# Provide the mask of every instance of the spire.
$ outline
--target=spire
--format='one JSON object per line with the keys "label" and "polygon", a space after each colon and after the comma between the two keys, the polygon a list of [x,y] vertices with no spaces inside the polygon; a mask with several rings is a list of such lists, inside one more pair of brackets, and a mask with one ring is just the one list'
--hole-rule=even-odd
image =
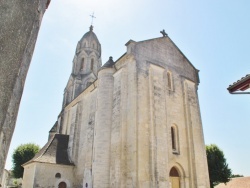
{"label": "spire", "polygon": [[75,56],[73,60],[72,74],[71,75],[67,85],[65,89],[63,106],[67,105],[68,104],[74,99],[84,90],[96,80],[97,78],[98,71],[100,70],[102,64],[101,61],[101,45],[97,37],[93,31],[93,25],[91,24],[87,33],[85,33],[78,43],[77,46]]}
{"label": "spire", "polygon": [[114,63],[113,58],[114,57],[110,56],[108,61],[101,67],[104,68],[109,68],[113,67]]}

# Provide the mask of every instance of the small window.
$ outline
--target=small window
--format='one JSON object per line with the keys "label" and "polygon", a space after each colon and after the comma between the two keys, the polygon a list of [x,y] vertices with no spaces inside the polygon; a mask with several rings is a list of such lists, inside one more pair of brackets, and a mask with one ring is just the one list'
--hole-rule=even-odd
{"label": "small window", "polygon": [[55,178],[61,178],[61,174],[60,173],[56,173]]}
{"label": "small window", "polygon": [[94,66],[94,59],[92,57],[91,62],[91,69],[93,72]]}
{"label": "small window", "polygon": [[81,65],[81,70],[85,69],[84,68],[84,58],[82,58]]}
{"label": "small window", "polygon": [[167,83],[168,89],[172,90],[173,89],[172,84],[172,76],[170,72],[167,72]]}
{"label": "small window", "polygon": [[175,136],[176,138],[174,127],[171,127],[171,133],[172,145],[172,149],[175,150],[176,150],[176,140]]}
{"label": "small window", "polygon": [[172,150],[174,154],[178,154],[179,153],[179,149],[178,134],[178,130],[176,125],[175,125],[171,127],[171,138],[172,146]]}

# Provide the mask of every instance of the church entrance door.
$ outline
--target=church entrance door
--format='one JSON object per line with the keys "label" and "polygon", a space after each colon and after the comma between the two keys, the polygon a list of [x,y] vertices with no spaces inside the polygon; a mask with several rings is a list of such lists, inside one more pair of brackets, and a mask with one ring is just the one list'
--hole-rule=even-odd
{"label": "church entrance door", "polygon": [[171,184],[171,188],[180,188],[180,182],[179,177],[170,177]]}
{"label": "church entrance door", "polygon": [[180,177],[178,172],[176,168],[174,166],[170,171],[170,176],[171,188],[180,188]]}
{"label": "church entrance door", "polygon": [[67,188],[67,186],[65,182],[60,182],[58,186],[58,188]]}

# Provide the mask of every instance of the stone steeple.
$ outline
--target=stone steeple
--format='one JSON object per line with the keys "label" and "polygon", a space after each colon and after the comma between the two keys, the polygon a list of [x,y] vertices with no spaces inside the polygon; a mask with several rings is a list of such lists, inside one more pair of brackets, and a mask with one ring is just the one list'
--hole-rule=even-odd
{"label": "stone steeple", "polygon": [[75,98],[94,81],[97,79],[97,75],[98,71],[101,67],[101,45],[96,35],[93,31],[93,26],[91,25],[89,31],[83,35],[83,36],[78,43],[76,49],[75,55],[73,61],[72,73],[71,74],[68,82],[64,92],[64,97],[63,106],[67,105],[70,102]]}

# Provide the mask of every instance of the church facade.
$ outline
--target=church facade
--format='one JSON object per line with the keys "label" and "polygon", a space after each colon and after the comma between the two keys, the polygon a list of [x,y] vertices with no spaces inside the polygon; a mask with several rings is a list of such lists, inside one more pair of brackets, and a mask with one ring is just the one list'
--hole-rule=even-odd
{"label": "church facade", "polygon": [[111,188],[127,187],[132,188],[209,188],[209,179],[204,140],[197,91],[199,82],[198,71],[165,33],[163,37],[137,42],[131,40],[126,43],[127,51],[115,63],[111,57],[102,67],[101,62],[101,45],[91,26],[89,30],[78,43],[73,61],[72,72],[64,92],[63,107],[57,121],[50,131],[49,141],[32,160],[23,165],[24,169],[23,187],[34,187]]}

